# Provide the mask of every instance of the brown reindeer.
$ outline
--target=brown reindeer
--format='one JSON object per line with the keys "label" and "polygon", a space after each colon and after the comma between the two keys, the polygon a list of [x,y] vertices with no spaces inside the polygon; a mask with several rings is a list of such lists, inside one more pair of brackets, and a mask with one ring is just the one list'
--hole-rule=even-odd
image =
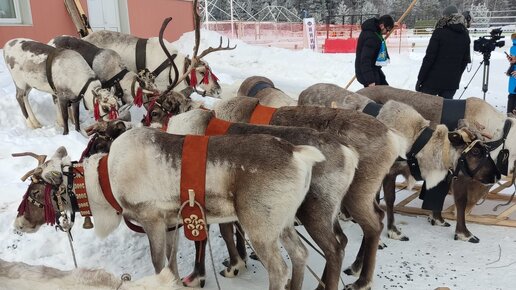
{"label": "brown reindeer", "polygon": [[[326,156],[326,161],[317,164],[314,168],[312,174],[312,183],[306,197],[297,212],[297,216],[315,242],[321,249],[326,259],[325,274],[322,279],[327,289],[338,289],[339,276],[347,240],[336,218],[340,210],[340,204],[353,178],[358,160],[358,155],[355,150],[343,145],[336,137],[331,134],[314,130],[309,128],[256,125],[226,122],[216,119],[212,111],[196,109],[173,117],[168,123],[167,132],[174,134],[226,134],[230,135],[239,134],[266,134],[278,137],[297,145],[310,145],[319,149]],[[245,249],[240,251],[234,246],[232,225],[221,225],[221,232],[226,242],[230,256],[229,266],[221,274],[227,277],[234,277],[245,264]],[[196,257],[196,268],[193,274],[182,280],[191,286],[196,285],[195,281],[204,279],[205,272],[203,256],[200,263]],[[223,129],[214,130],[213,128],[218,128],[223,124]],[[236,237],[241,237],[239,232]]]}
{"label": "brown reindeer", "polygon": [[[210,138],[207,155],[206,170],[206,197],[205,220],[207,224],[224,222],[239,221],[248,234],[257,253],[269,273],[269,289],[279,290],[286,288],[288,271],[281,256],[277,243],[281,240],[292,261],[293,267],[291,289],[301,289],[307,251],[297,236],[293,227],[295,215],[309,188],[313,163],[325,160],[320,151],[310,146],[296,146],[272,136],[264,135],[218,136]],[[124,133],[112,143],[109,155],[97,154],[85,159],[82,164],[90,211],[95,220],[95,233],[103,238],[118,226],[122,216],[141,223],[149,238],[152,261],[157,274],[163,270],[176,274],[175,253],[167,247],[166,229],[183,221],[177,219],[181,205],[179,197],[182,145],[186,137],[168,134],[154,129],[138,128]],[[74,174],[69,174],[72,165],[64,147],[60,147],[50,160],[40,165],[33,173],[33,180],[44,183],[46,188],[51,187],[51,191],[32,191],[30,187],[22,203],[30,207],[29,196],[43,206],[38,210],[52,212],[54,205],[49,195],[58,200],[57,205],[64,204],[66,208],[59,208],[59,212],[72,211],[73,193],[61,194]],[[24,211],[16,218],[15,225],[18,230],[33,229],[51,218],[35,219]],[[108,177],[114,201],[108,202],[99,178]],[[109,169],[98,171],[99,164],[109,164]],[[168,267],[164,268],[166,253],[170,253]]]}
{"label": "brown reindeer", "polygon": [[[386,102],[383,106],[379,106],[372,100],[359,94],[348,91],[334,84],[320,83],[309,87],[302,92],[299,97],[299,105],[336,107],[361,111],[374,115],[379,120],[390,128],[396,130],[405,138],[410,145],[407,150],[411,149],[420,141],[423,147],[426,142],[433,142],[431,134],[425,135],[425,131],[429,126],[429,121],[424,119],[418,112],[408,105],[391,100]],[[401,174],[407,177],[409,188],[413,185],[414,177],[411,176],[407,161],[397,161],[391,169],[384,182],[384,197],[387,209],[387,224],[388,234],[390,238],[407,241],[408,237],[402,234],[400,230],[394,225],[394,211],[395,191],[394,182],[397,175]],[[471,154],[457,154],[450,162],[461,166],[461,161],[464,156],[474,155],[482,156],[491,167],[485,165],[485,169],[496,173],[496,165],[490,159],[487,149],[482,146],[473,146],[464,150],[471,150]],[[485,184],[493,184],[496,180],[494,175],[490,176],[486,174],[475,174],[474,167],[471,171],[465,170],[465,175]],[[447,172],[440,172],[445,174],[433,176],[421,171],[420,178],[424,177],[427,188],[432,188],[445,178]],[[441,160],[433,153],[426,158],[419,158],[423,163],[439,163],[447,160]],[[476,137],[469,134],[469,129],[462,132],[468,133],[472,142]],[[438,125],[436,128],[446,129],[445,125]],[[432,135],[437,133],[439,129],[437,129]],[[426,135],[428,140],[424,139]]]}
{"label": "brown reindeer", "polygon": [[[497,160],[502,148],[508,149],[508,158],[506,158],[506,167],[501,169],[502,174],[508,174],[514,170],[513,166],[516,159],[516,119],[510,116],[508,117],[486,102],[477,98],[467,98],[463,104],[465,110],[462,118],[473,124],[482,124],[482,135],[493,137],[485,144],[490,148],[493,159]],[[365,88],[356,92],[382,104],[389,100],[393,100],[411,105],[415,109],[426,119],[429,120],[432,128],[444,120],[451,119],[456,116],[451,116],[443,106],[460,102],[456,100],[445,100],[440,97],[412,91],[399,89],[388,86],[380,86],[373,88]],[[452,185],[452,190],[455,201],[457,220],[454,239],[478,243],[480,239],[472,234],[466,226],[465,214],[471,210],[481,197],[485,196],[491,188],[467,177],[459,177]],[[440,212],[434,212],[432,222],[439,221],[439,224],[446,224]],[[507,123],[508,132],[503,133]],[[392,179],[390,186],[395,186]]]}

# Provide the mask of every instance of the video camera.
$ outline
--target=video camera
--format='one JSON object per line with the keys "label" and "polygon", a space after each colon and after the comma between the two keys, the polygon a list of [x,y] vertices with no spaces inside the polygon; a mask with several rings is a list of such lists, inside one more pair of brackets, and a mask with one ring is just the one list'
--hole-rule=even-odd
{"label": "video camera", "polygon": [[474,51],[480,52],[484,54],[489,54],[497,47],[501,48],[505,45],[505,41],[499,41],[500,39],[506,37],[501,35],[502,31],[501,27],[496,29],[492,29],[489,36],[482,36],[478,38],[480,39],[474,40],[474,44],[473,47]]}

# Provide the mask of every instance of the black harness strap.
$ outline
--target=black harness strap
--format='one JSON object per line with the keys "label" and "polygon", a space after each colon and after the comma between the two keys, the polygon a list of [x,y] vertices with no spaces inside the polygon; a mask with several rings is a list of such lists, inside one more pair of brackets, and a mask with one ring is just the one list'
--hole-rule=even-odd
{"label": "black harness strap", "polygon": [[464,118],[466,105],[466,100],[457,100],[443,99],[443,105],[441,115],[441,119],[440,124],[446,125],[451,132],[456,129],[458,125],[458,121]]}
{"label": "black harness strap", "polygon": [[[93,78],[89,78],[87,82],[84,85],[79,93],[78,98],[75,100],[78,101],[85,96],[83,95],[85,94],[87,89],[92,81],[99,80],[95,77],[91,77]],[[89,110],[93,109],[92,108],[88,108],[85,101],[84,102],[85,107]]]}
{"label": "black harness strap", "polygon": [[[155,76],[157,76],[172,64],[174,64],[173,67],[174,67],[175,75],[178,76],[178,72],[177,67],[173,61],[177,55],[178,54],[173,54],[172,56],[172,60],[168,58],[155,69],[152,73]],[[170,71],[169,74],[169,84],[172,84],[171,73]]]}
{"label": "black harness strap", "polygon": [[364,108],[362,112],[366,114],[370,115],[374,117],[377,117],[379,113],[383,106],[382,104],[379,104],[375,102],[369,102]]}
{"label": "black harness strap", "polygon": [[416,156],[422,149],[427,143],[430,139],[434,131],[428,127],[423,130],[423,131],[418,137],[407,154],[407,161],[412,176],[418,181],[423,180],[419,166]]}
{"label": "black harness strap", "polygon": [[50,86],[54,93],[54,94],[58,94],[53,80],[52,69],[53,59],[64,49],[58,48],[56,48],[49,53],[47,57],[45,65],[47,80]]}
{"label": "black harness strap", "polygon": [[505,143],[512,125],[512,122],[508,119],[506,119],[503,130],[503,135],[500,139],[493,141],[485,143],[485,146],[489,152],[493,151],[501,145],[503,146],[498,155],[496,159],[496,166],[501,174],[508,175],[509,163],[509,158],[510,154],[509,150],[505,148]]}
{"label": "black harness strap", "polygon": [[266,88],[275,88],[274,85],[273,85],[268,82],[262,81],[258,81],[257,83],[252,86],[247,94],[248,97],[255,97],[258,92]]}
{"label": "black harness strap", "polygon": [[122,70],[110,79],[102,83],[102,88],[108,88],[112,87],[116,84],[120,82],[120,81],[128,72],[128,70],[124,68],[123,70]]}
{"label": "black harness strap", "polygon": [[484,143],[486,147],[487,147],[489,151],[492,151],[499,147],[499,146],[503,144],[504,146],[507,137],[512,125],[512,122],[508,119],[505,120],[503,131],[503,136],[499,139],[494,141],[486,142]]}
{"label": "black harness strap", "polygon": [[139,38],[137,41],[136,48],[135,52],[136,68],[138,72],[146,68],[146,47],[148,39]]}

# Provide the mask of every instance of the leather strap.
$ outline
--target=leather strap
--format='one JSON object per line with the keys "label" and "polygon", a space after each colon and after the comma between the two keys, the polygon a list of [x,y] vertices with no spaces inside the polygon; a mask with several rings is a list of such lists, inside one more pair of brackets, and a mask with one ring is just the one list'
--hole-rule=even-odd
{"label": "leather strap", "polygon": [[370,115],[374,117],[377,117],[379,113],[383,106],[382,104],[379,104],[375,102],[369,102],[364,108],[362,112],[366,114]]}
{"label": "leather strap", "polygon": [[209,122],[205,131],[205,135],[208,136],[225,135],[232,124],[233,123],[220,119],[219,119],[213,116]]}
{"label": "leather strap", "polygon": [[[206,161],[209,136],[186,135],[184,141],[182,151],[181,173],[180,186],[180,200],[182,205],[186,203],[181,212],[186,237],[191,240],[200,241],[207,239],[207,226],[204,214],[205,204],[206,170]],[[195,194],[195,203],[189,203],[189,190],[193,190]]]}
{"label": "leather strap", "polygon": [[427,126],[423,131],[418,137],[407,154],[407,161],[412,176],[418,181],[423,180],[420,170],[418,162],[416,156],[423,148],[428,142],[432,136],[434,131]]}
{"label": "leather strap", "polygon": [[88,216],[92,216],[90,207],[88,199],[86,186],[85,184],[84,169],[81,163],[73,163],[73,191],[77,199],[77,203],[81,216],[85,217]]}
{"label": "leather strap", "polygon": [[266,88],[274,88],[274,85],[273,85],[268,82],[263,81],[259,81],[251,87],[247,94],[248,97],[255,97],[258,92]]}
{"label": "leather strap", "polygon": [[116,200],[112,192],[109,178],[108,163],[108,156],[110,155],[105,155],[100,159],[98,169],[99,182],[101,187],[102,192],[104,196],[108,202],[117,212],[117,214],[121,214],[124,210],[122,208]]}
{"label": "leather strap", "polygon": [[251,124],[264,125],[268,125],[277,109],[275,108],[263,106],[258,103],[253,112],[249,120],[250,125]]}
{"label": "leather strap", "polygon": [[443,104],[441,115],[441,119],[440,124],[446,125],[450,131],[456,130],[460,119],[464,119],[465,110],[466,104],[466,100],[462,100],[444,99]]}
{"label": "leather strap", "polygon": [[136,68],[137,72],[139,72],[144,69],[146,68],[146,47],[148,39],[140,38],[139,37],[136,44],[135,57]]}
{"label": "leather strap", "polygon": [[52,69],[53,59],[64,49],[58,48],[56,48],[52,50],[51,51],[48,55],[45,63],[45,67],[47,80],[54,94],[58,94],[53,80]]}

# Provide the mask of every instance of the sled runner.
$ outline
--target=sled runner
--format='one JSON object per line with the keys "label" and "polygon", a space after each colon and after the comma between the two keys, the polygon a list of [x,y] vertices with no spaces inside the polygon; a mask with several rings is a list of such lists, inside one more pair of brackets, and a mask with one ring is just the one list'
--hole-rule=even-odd
{"label": "sled runner", "polygon": [[80,2],[80,0],[64,0],[65,6],[75,26],[80,37],[84,37],[92,32],[87,16],[84,11]]}

